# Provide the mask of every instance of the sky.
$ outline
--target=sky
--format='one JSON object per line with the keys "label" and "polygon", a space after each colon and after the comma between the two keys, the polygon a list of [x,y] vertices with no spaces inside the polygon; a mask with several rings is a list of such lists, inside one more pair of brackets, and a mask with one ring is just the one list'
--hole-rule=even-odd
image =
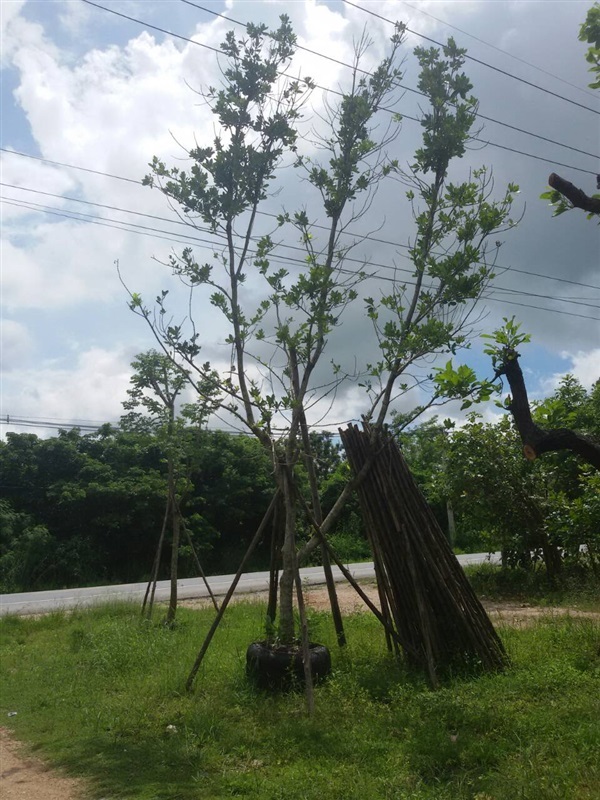
{"label": "sky", "polygon": [[[124,284],[150,301],[163,288],[170,289],[175,317],[186,315],[186,296],[163,264],[171,252],[180,251],[194,234],[197,258],[211,257],[206,234],[185,229],[161,192],[140,185],[153,155],[179,166],[193,143],[210,144],[216,128],[200,90],[219,81],[224,59],[215,52],[228,30],[242,28],[210,12],[275,27],[281,13],[289,14],[302,49],[296,54],[291,70],[335,91],[348,85],[354,44],[365,30],[372,41],[362,66],[369,70],[386,54],[395,19],[411,28],[402,48],[405,93],[398,97],[397,112],[418,115],[417,66],[412,51],[428,37],[444,43],[449,35],[469,51],[465,67],[479,101],[478,139],[449,175],[454,180],[483,165],[493,172],[495,197],[501,197],[509,181],[520,185],[513,214],[522,218],[517,228],[502,234],[496,281],[481,306],[476,333],[489,333],[514,315],[532,338],[522,349],[521,362],[532,399],[549,395],[568,372],[588,387],[600,376],[600,241],[598,225],[577,211],[556,218],[540,196],[552,171],[594,194],[600,149],[600,93],[587,89],[586,45],[576,39],[590,3],[576,0],[359,1],[354,5],[336,0],[237,0],[197,2],[204,11],[180,0],[98,0],[104,10],[78,0],[0,0],[2,42],[1,215],[1,434],[12,431],[52,435],[50,424],[99,424],[120,418],[135,355],[154,346],[148,327],[128,309]],[[382,186],[367,215],[355,228],[380,240],[363,243],[353,255],[374,265],[370,293],[382,291],[381,277],[410,267],[405,251],[414,231],[402,187],[392,180]],[[372,336],[365,326],[362,304],[354,307],[330,341],[330,357],[351,371],[353,363],[374,358]],[[265,201],[265,212],[305,209],[318,220],[317,200],[293,169],[279,170],[276,195]],[[228,363],[223,326],[208,304],[198,301],[195,311],[205,357],[220,367]],[[313,417],[328,425],[360,417],[366,407],[364,391],[350,381],[340,388],[327,418]],[[408,165],[419,142],[419,125],[405,118],[389,155]],[[315,89],[305,108],[304,132],[318,126],[326,103],[336,97]],[[454,360],[471,364],[482,376],[491,377],[491,367],[478,338]],[[424,398],[415,391],[398,403],[401,411]],[[442,416],[461,417],[456,405],[449,405]],[[314,155],[309,135],[300,140],[308,155]]]}

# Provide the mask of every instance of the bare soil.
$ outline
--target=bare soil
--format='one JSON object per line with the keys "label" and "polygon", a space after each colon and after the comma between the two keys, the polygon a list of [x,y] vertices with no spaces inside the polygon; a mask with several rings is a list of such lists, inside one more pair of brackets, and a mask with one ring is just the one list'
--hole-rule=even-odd
{"label": "bare soil", "polygon": [[[532,606],[528,604],[508,601],[490,601],[482,599],[482,603],[493,623],[523,627],[542,617],[567,615],[580,618],[600,619],[600,612],[583,611],[576,608]],[[341,610],[343,614],[361,613],[368,609],[365,603],[352,587],[346,584],[337,584],[337,594]],[[324,586],[307,586],[304,590],[306,604],[311,608],[318,611],[329,611],[329,602],[327,590]],[[259,592],[251,594],[235,596],[231,602],[267,602],[267,593]],[[376,585],[372,583],[362,583],[361,587],[373,603],[379,608],[379,600]],[[182,600],[181,605],[190,608],[197,608],[209,606],[212,601],[204,599]]]}
{"label": "bare soil", "polygon": [[[4,800],[82,800],[86,795],[85,782],[66,777],[56,770],[50,768],[40,759],[29,754],[8,729],[0,727],[0,797]],[[483,604],[494,623],[521,627],[531,624],[540,617],[568,615],[580,618],[600,619],[600,613],[584,611],[573,608],[544,608],[511,602],[491,602],[484,599]],[[362,613],[367,607],[351,586],[338,584],[338,597],[343,614]],[[305,598],[308,605],[316,611],[325,611],[330,609],[326,587],[315,586],[305,588]],[[250,595],[240,595],[232,601],[266,602],[266,593],[255,593]],[[180,605],[191,608],[198,608],[210,605],[210,599],[183,600]],[[364,584],[362,588],[374,603],[378,604],[377,590],[375,584]]]}
{"label": "bare soil", "polygon": [[0,797],[4,800],[82,800],[85,795],[85,786],[83,782],[63,775],[55,769],[51,769],[40,759],[29,755],[8,729],[0,727]]}

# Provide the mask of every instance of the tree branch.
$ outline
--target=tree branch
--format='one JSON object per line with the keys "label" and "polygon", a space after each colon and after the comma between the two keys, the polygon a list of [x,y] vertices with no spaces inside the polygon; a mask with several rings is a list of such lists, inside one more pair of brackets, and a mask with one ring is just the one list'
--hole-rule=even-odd
{"label": "tree branch", "polygon": [[600,471],[600,445],[588,438],[569,429],[563,428],[548,430],[543,429],[533,421],[523,374],[518,359],[518,354],[512,350],[505,359],[500,369],[497,370],[497,376],[504,374],[509,382],[512,395],[508,408],[512,414],[524,447],[523,451],[526,458],[532,460],[546,452],[562,450],[571,450]]}
{"label": "tree branch", "polygon": [[581,190],[555,173],[552,173],[549,177],[548,182],[550,186],[570,201],[573,206],[581,209],[589,213],[600,214],[600,198],[592,197],[588,196]]}

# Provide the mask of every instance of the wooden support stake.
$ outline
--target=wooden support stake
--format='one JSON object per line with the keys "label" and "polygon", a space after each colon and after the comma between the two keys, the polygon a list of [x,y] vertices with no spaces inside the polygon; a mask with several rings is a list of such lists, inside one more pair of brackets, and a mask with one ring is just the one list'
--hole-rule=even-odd
{"label": "wooden support stake", "polygon": [[214,635],[224,615],[226,609],[234,593],[246,565],[255,548],[263,536],[266,527],[272,514],[279,495],[279,490],[277,490],[274,495],[268,508],[245,554],[229,589],[222,602],[221,606],[213,623],[206,636],[202,646],[197,656],[186,682],[186,690],[191,691],[197,673]]}

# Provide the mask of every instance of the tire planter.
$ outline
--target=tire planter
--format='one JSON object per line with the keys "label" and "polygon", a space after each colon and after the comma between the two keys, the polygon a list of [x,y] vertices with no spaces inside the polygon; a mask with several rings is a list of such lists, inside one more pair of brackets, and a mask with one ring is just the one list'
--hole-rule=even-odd
{"label": "tire planter", "polygon": [[[305,680],[302,650],[300,646],[287,647],[270,645],[265,641],[251,643],[247,650],[246,657],[246,673],[249,678],[258,688],[270,690],[287,690],[304,686]],[[326,647],[320,644],[310,644],[310,658],[311,672],[314,683],[321,681],[331,672],[331,659],[329,651]]]}

